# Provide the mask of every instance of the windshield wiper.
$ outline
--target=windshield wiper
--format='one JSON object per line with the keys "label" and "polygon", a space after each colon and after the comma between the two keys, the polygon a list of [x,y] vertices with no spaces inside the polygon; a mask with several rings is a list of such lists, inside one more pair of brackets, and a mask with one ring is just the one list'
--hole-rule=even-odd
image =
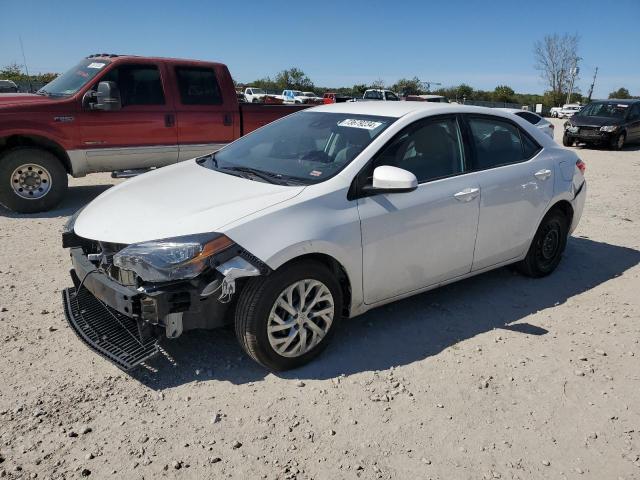
{"label": "windshield wiper", "polygon": [[256,169],[249,167],[237,166],[232,167],[224,167],[220,170],[228,170],[238,172],[247,173],[266,181],[270,183],[284,185],[288,183],[283,179],[281,175]]}

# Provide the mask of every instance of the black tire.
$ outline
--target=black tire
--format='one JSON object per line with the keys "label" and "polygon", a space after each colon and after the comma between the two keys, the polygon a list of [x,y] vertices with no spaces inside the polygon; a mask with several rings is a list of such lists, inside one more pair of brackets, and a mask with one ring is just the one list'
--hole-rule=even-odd
{"label": "black tire", "polygon": [[553,209],[543,219],[535,235],[527,255],[524,260],[516,264],[516,268],[522,273],[530,277],[537,278],[546,276],[552,273],[556,268],[560,262],[564,250],[566,246],[569,226],[567,216],[559,209]]}
{"label": "black tire", "polygon": [[259,102],[258,98],[253,98],[252,101],[252,103],[257,103]]}
{"label": "black tire", "polygon": [[[299,367],[309,362],[325,349],[334,333],[341,317],[343,297],[339,282],[333,273],[324,265],[315,261],[302,261],[284,267],[268,276],[251,278],[244,287],[240,294],[235,312],[235,329],[238,340],[244,351],[254,360],[270,370],[281,371]],[[326,334],[318,344],[307,352],[299,356],[291,357],[280,355],[270,344],[267,329],[271,309],[284,290],[298,281],[308,279],[317,280],[326,286],[332,295],[334,305],[333,320]]]}
{"label": "black tire", "polygon": [[574,142],[574,140],[569,136],[565,133],[564,132],[562,142],[565,147],[568,147],[573,146]]}
{"label": "black tire", "polygon": [[[13,211],[21,213],[33,213],[47,211],[58,205],[65,195],[68,187],[68,179],[66,170],[58,158],[50,152],[36,147],[18,147],[3,152],[0,156],[0,204]],[[44,172],[48,175],[38,176],[38,184],[32,192],[37,196],[39,188],[44,188],[44,194],[38,198],[22,198],[12,186],[19,181],[14,175],[18,168],[25,165],[42,166],[40,173]],[[28,167],[36,173],[38,168]],[[26,190],[25,195],[30,191]]]}
{"label": "black tire", "polygon": [[626,139],[626,134],[625,132],[621,132],[621,133],[612,139],[610,144],[610,148],[617,151],[621,150],[625,147],[624,146]]}

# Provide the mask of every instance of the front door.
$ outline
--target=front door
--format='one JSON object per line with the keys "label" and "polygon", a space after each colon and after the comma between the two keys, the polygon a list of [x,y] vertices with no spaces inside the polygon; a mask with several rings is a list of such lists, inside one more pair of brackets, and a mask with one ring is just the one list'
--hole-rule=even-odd
{"label": "front door", "polygon": [[178,157],[177,132],[174,112],[165,93],[166,80],[159,66],[152,63],[120,65],[108,72],[98,81],[114,81],[119,88],[123,107],[117,111],[103,111],[83,109],[81,115],[81,142],[86,152],[87,161],[91,171],[106,171],[138,168],[159,167],[176,162]]}
{"label": "front door", "polygon": [[553,157],[542,150],[534,140],[515,124],[503,118],[485,115],[467,117],[474,155],[471,169],[475,171],[481,191],[480,204],[480,213],[473,266],[474,271],[511,260],[524,254],[532,239],[539,222],[553,195],[555,169]]}
{"label": "front door", "polygon": [[479,210],[479,187],[472,176],[464,175],[465,157],[457,118],[447,116],[418,121],[406,128],[385,146],[363,174],[370,178],[376,166],[391,165],[408,170],[416,175],[419,185],[414,192],[378,195],[358,199],[358,208],[361,220],[363,255],[363,282],[365,303],[373,304],[468,273],[471,269]]}

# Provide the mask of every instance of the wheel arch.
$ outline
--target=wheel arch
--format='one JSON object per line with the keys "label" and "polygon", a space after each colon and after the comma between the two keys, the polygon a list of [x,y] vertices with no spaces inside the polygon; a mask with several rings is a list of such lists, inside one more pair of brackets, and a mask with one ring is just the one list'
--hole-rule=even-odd
{"label": "wheel arch", "polygon": [[0,138],[0,154],[9,149],[20,147],[27,147],[40,148],[51,153],[57,157],[64,167],[67,174],[72,174],[72,168],[70,159],[65,149],[60,144],[55,141],[43,136],[30,134],[15,134],[6,137]]}

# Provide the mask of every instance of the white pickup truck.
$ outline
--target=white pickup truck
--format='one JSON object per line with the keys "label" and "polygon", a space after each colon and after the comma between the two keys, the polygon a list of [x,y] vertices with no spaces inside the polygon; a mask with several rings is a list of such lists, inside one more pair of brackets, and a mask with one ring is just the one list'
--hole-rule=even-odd
{"label": "white pickup truck", "polygon": [[247,102],[252,103],[257,103],[262,102],[266,94],[265,90],[260,88],[252,87],[246,87],[244,93],[244,95]]}

